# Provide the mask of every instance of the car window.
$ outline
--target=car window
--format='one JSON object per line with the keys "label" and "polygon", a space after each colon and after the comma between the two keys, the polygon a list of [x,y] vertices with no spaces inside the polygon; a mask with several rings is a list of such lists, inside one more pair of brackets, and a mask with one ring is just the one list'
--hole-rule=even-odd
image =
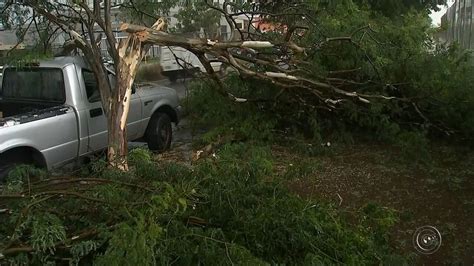
{"label": "car window", "polygon": [[65,102],[65,98],[64,77],[61,69],[51,68],[38,68],[7,68],[4,74],[2,90],[0,94],[5,98],[20,100],[44,101],[51,102]]}
{"label": "car window", "polygon": [[94,102],[100,101],[101,99],[100,93],[97,81],[93,72],[86,70],[83,69],[82,74],[85,86],[87,97],[89,102],[93,103]]}

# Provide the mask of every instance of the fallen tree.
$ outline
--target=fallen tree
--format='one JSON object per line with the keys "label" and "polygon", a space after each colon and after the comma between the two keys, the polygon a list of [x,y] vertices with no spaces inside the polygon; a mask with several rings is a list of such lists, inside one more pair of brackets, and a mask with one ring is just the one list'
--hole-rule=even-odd
{"label": "fallen tree", "polygon": [[[258,49],[272,48],[276,47],[276,45],[269,41],[262,41],[246,40],[230,42],[216,42],[209,40],[194,38],[196,39],[179,36],[141,26],[129,24],[122,24],[120,29],[139,39],[142,44],[152,44],[164,46],[178,46],[186,49],[192,52],[198,57],[208,73],[214,78],[214,80],[223,86],[219,77],[212,68],[211,61],[206,58],[204,54],[210,54],[217,58],[217,61],[228,65],[236,70],[238,74],[244,77],[250,77],[270,82],[278,87],[288,89],[292,88],[299,89],[304,89],[319,98],[321,104],[325,105],[329,108],[335,108],[336,104],[344,100],[340,98],[331,98],[331,95],[338,95],[345,98],[351,98],[364,103],[371,103],[367,98],[395,99],[395,97],[389,97],[382,95],[361,94],[356,92],[347,91],[341,88],[344,84],[353,84],[357,85],[357,82],[346,79],[324,78],[316,79],[312,79],[300,74],[304,70],[295,65],[291,68],[287,69],[278,66],[278,61],[274,58],[258,58]],[[277,46],[287,47],[295,53],[304,53],[308,49],[299,46],[291,41],[291,36],[287,36],[287,43],[281,43]],[[255,58],[241,56],[231,51],[233,48],[244,49],[255,49],[254,54]],[[330,42],[353,42],[353,37],[340,37],[336,38],[330,38],[317,45],[322,46]],[[272,71],[260,71],[252,69],[260,66],[269,67]],[[235,98],[236,101],[245,101],[245,99]],[[252,64],[252,67],[247,66],[248,62]]]}
{"label": "fallen tree", "polygon": [[[444,134],[452,134],[452,129],[436,113],[433,99],[439,92],[423,91],[425,85],[417,84],[415,71],[407,72],[407,65],[431,59],[428,30],[429,24],[425,13],[409,13],[401,19],[374,18],[373,8],[349,0],[339,3],[291,1],[287,3],[246,4],[240,5],[227,1],[222,5],[216,5],[205,0],[206,12],[214,11],[226,20],[230,30],[229,39],[219,41],[200,38],[188,38],[181,34],[164,32],[165,20],[158,18],[153,26],[148,27],[127,23],[121,25],[120,30],[129,34],[128,38],[117,42],[112,31],[111,16],[112,2],[105,1],[103,7],[97,0],[90,6],[83,2],[53,4],[41,1],[25,1],[22,5],[33,9],[36,15],[48,20],[71,38],[65,47],[69,50],[79,48],[87,57],[97,79],[108,119],[109,135],[108,157],[112,166],[127,170],[126,156],[127,152],[125,119],[127,119],[131,89],[139,63],[150,45],[177,46],[185,48],[197,56],[207,72],[219,86],[216,87],[222,95],[228,96],[235,102],[272,102],[273,106],[290,106],[295,113],[306,112],[310,116],[315,112],[330,114],[336,119],[356,119],[355,123],[375,127],[387,120],[392,124],[407,124],[411,127],[424,128],[433,128]],[[219,62],[236,73],[245,80],[272,86],[271,98],[248,95],[240,95],[227,86],[210,65],[214,62]],[[114,63],[116,78],[114,88],[110,83],[102,58],[100,44],[103,34],[105,38],[109,55]],[[143,1],[131,2],[116,7],[132,10],[150,18],[156,19],[155,14],[140,8]],[[239,28],[236,18],[243,15],[250,21],[245,29]],[[270,25],[270,31],[264,30],[252,23],[256,17],[259,23]],[[376,114],[367,121],[367,110],[379,109]],[[433,84],[428,84],[429,90],[434,90]],[[95,33],[98,26],[102,34]],[[205,55],[213,55],[211,59]]]}
{"label": "fallen tree", "polygon": [[269,263],[306,264],[313,261],[317,262],[346,264],[354,261],[361,264],[371,264],[399,256],[391,249],[386,240],[390,227],[394,225],[393,212],[380,207],[376,215],[363,213],[354,215],[353,223],[357,222],[357,226],[348,224],[338,209],[328,205],[307,201],[293,194],[280,182],[272,167],[270,150],[266,147],[240,144],[233,145],[227,144],[213,160],[203,160],[192,168],[178,163],[153,162],[150,152],[143,150],[133,150],[130,155],[131,172],[127,173],[107,168],[105,162],[92,163],[94,169],[85,176],[68,177],[52,177],[43,175],[44,179],[36,180],[37,169],[23,168],[12,176],[7,190],[0,194],[0,261],[1,265],[69,263],[74,264],[118,265],[126,263],[133,265],[178,264],[213,264],[217,260],[240,265],[265,265]]}
{"label": "fallen tree", "polygon": [[[411,109],[410,122],[420,123],[431,126],[444,134],[450,134],[449,128],[432,121],[418,105],[421,100],[414,97],[408,97],[402,93],[400,84],[385,79],[381,74],[382,70],[373,57],[378,54],[371,54],[365,49],[393,49],[391,44],[381,42],[377,33],[370,24],[356,26],[348,34],[337,37],[312,34],[319,29],[313,25],[319,21],[308,16],[309,12],[278,14],[259,9],[238,9],[232,14],[229,10],[230,3],[226,2],[220,7],[207,3],[209,8],[221,14],[231,27],[231,35],[228,41],[217,41],[199,38],[187,38],[180,35],[155,30],[142,26],[125,23],[121,25],[120,30],[138,38],[144,44],[151,44],[165,46],[177,46],[187,49],[198,57],[207,72],[219,86],[217,88],[221,94],[229,97],[236,102],[248,102],[271,101],[277,106],[283,94],[287,94],[293,103],[295,112],[304,111],[310,113],[320,109],[333,114],[355,103],[362,110],[370,107],[373,102],[386,101],[395,102],[394,105],[402,105]],[[243,97],[234,93],[222,81],[222,73],[216,73],[211,66],[211,62],[219,62],[231,69],[243,79],[257,83],[271,84],[276,92],[271,99],[263,99]],[[272,33],[264,32],[250,25],[247,30],[237,29],[235,17],[242,14],[249,16],[257,16],[261,19],[278,26]],[[315,62],[315,57],[324,57],[336,51],[348,52],[355,62],[346,68],[336,65],[328,67],[326,62]],[[292,24],[286,25],[280,23],[289,17],[295,18]],[[323,8],[319,3],[306,8],[317,10]],[[205,55],[212,55],[211,60]],[[296,5],[306,5],[301,3]]]}

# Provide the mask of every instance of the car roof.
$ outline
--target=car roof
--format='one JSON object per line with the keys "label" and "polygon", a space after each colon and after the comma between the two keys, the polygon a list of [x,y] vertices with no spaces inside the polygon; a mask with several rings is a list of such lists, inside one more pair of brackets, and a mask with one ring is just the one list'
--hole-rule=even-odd
{"label": "car roof", "polygon": [[52,59],[42,60],[39,61],[40,65],[40,67],[56,67],[63,68],[67,66],[72,64],[80,66],[82,68],[88,68],[88,64],[82,56],[66,56],[62,57],[56,57]]}

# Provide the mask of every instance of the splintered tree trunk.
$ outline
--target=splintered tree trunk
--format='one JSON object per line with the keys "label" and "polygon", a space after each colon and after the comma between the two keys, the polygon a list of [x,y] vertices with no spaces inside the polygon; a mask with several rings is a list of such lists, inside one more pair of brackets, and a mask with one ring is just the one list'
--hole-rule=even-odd
{"label": "splintered tree trunk", "polygon": [[109,139],[108,156],[109,164],[113,167],[124,171],[128,171],[127,156],[128,151],[127,138],[127,121],[130,105],[132,88],[138,65],[141,59],[142,50],[141,43],[137,40],[135,36],[130,36],[124,41],[120,42],[119,47],[119,60],[117,69],[115,91],[112,95],[110,107],[111,109],[108,115],[109,129],[108,135]]}
{"label": "splintered tree trunk", "polygon": [[[138,66],[149,47],[142,44],[142,40],[143,36],[139,33],[131,34],[125,39],[121,40],[118,46],[118,57],[117,68],[115,90],[110,100],[110,108],[108,114],[108,125],[109,129],[108,134],[108,158],[109,164],[113,167],[124,171],[128,171],[127,155],[128,151],[127,138],[127,121],[130,105],[132,91],[132,87],[138,68]],[[160,30],[164,27],[165,23],[163,19],[160,19],[151,27],[156,30]]]}
{"label": "splintered tree trunk", "polygon": [[128,171],[128,166],[126,157],[128,152],[127,137],[127,130],[126,126],[122,128],[117,126],[121,123],[121,119],[126,116],[123,106],[120,102],[112,100],[111,109],[108,114],[108,150],[107,155],[110,166],[124,171]]}

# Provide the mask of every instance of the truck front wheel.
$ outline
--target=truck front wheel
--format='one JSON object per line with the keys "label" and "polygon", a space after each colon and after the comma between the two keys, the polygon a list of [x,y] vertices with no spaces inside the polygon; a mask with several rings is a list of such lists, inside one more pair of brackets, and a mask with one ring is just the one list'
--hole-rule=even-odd
{"label": "truck front wheel", "polygon": [[166,113],[162,113],[158,112],[153,115],[148,126],[146,133],[146,139],[150,150],[155,151],[162,152],[170,148],[172,137],[172,130],[171,119]]}

